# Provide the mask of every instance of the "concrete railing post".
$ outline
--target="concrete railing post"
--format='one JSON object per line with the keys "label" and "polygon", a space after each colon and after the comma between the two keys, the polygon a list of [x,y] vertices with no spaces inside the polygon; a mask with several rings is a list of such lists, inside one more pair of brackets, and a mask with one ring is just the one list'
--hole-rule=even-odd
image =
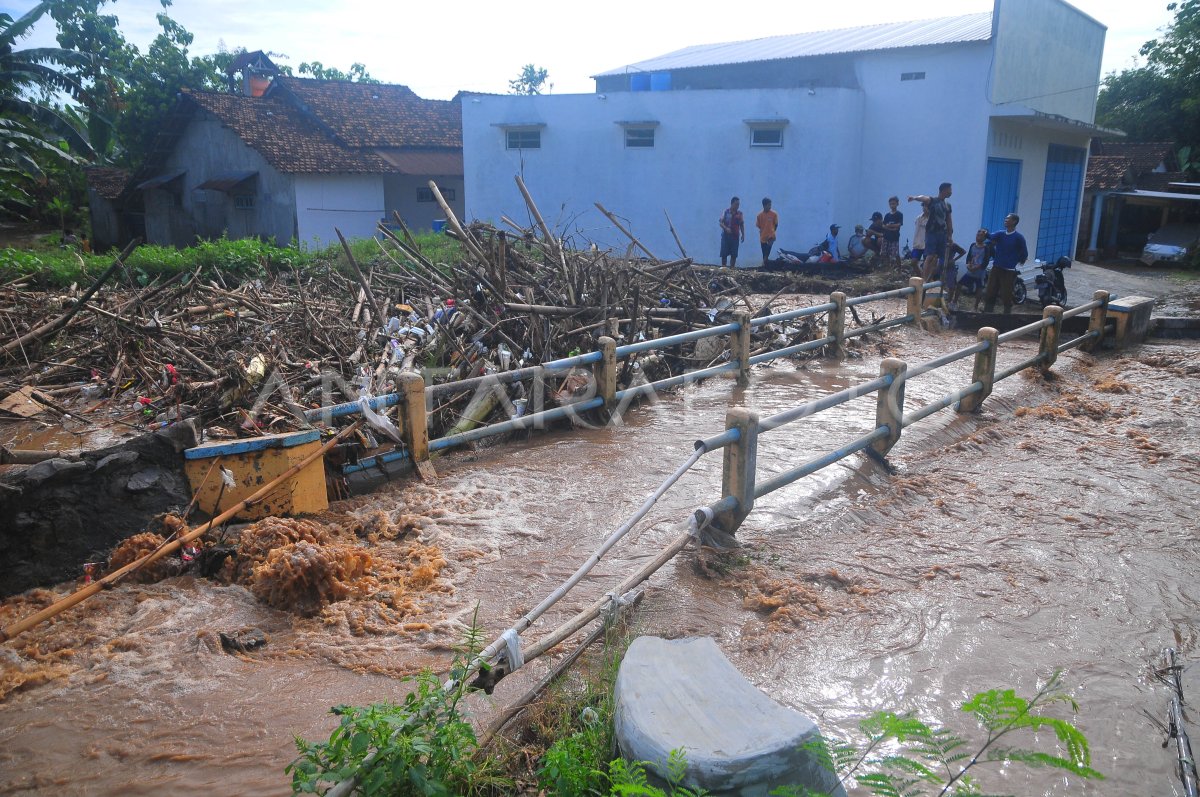
{"label": "concrete railing post", "polygon": [[403,372],[398,379],[400,391],[403,397],[402,410],[404,414],[401,435],[414,463],[429,460],[429,445],[425,388],[424,380],[420,375],[412,372]]}
{"label": "concrete railing post", "polygon": [[888,358],[882,361],[880,367],[880,377],[888,375],[893,377],[891,384],[877,391],[876,428],[885,426],[889,429],[887,437],[873,441],[870,447],[881,456],[885,456],[898,441],[902,431],[904,396],[904,385],[907,366],[905,362],[897,358]]}
{"label": "concrete railing post", "polygon": [[924,279],[916,276],[909,279],[909,287],[913,288],[913,293],[909,294],[907,298],[907,312],[912,318],[915,325],[919,326],[921,322],[921,316],[924,309]]}
{"label": "concrete railing post", "polygon": [[751,337],[750,312],[743,310],[733,312],[733,322],[739,324],[739,329],[730,335],[730,359],[739,363],[737,375],[737,383],[739,387],[747,387],[749,383]]}
{"label": "concrete railing post", "polygon": [[594,367],[593,372],[596,384],[596,396],[604,400],[604,411],[607,415],[616,405],[615,395],[617,388],[617,379],[616,342],[613,338],[605,336],[598,339],[602,359]]}
{"label": "concrete railing post", "polygon": [[972,382],[978,382],[983,385],[982,389],[978,392],[965,397],[958,403],[957,411],[961,413],[974,412],[980,409],[984,400],[990,395],[994,383],[995,369],[998,352],[998,330],[991,327],[981,327],[978,332],[978,340],[989,344],[985,349],[976,353],[972,377]]}
{"label": "concrete railing post", "polygon": [[715,520],[720,528],[729,533],[734,533],[752,509],[754,501],[757,443],[759,420],[758,414],[743,407],[735,407],[727,410],[726,429],[738,429],[739,440],[724,447],[722,482],[722,497],[734,497],[737,501],[737,508],[720,514]]}
{"label": "concrete railing post", "polygon": [[833,338],[834,355],[840,360],[846,357],[845,344],[846,295],[842,292],[835,292],[830,295],[830,301],[836,307],[828,312],[828,336]]}
{"label": "concrete railing post", "polygon": [[1056,305],[1051,305],[1044,308],[1043,318],[1052,319],[1052,323],[1042,328],[1041,332],[1039,354],[1042,358],[1039,367],[1042,372],[1048,371],[1056,361],[1058,352],[1057,351],[1061,335],[1063,309]]}
{"label": "concrete railing post", "polygon": [[1082,350],[1090,352],[1098,350],[1103,342],[1107,317],[1107,311],[1110,292],[1103,290],[1095,290],[1092,300],[1101,302],[1099,307],[1093,308],[1089,320],[1088,333],[1095,336],[1081,346]]}

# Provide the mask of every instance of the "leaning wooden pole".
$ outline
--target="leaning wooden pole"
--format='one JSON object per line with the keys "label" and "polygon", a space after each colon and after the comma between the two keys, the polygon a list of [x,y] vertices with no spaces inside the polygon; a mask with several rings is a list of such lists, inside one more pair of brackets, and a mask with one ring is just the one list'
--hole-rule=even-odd
{"label": "leaning wooden pole", "polygon": [[619,222],[615,216],[602,206],[600,202],[594,202],[595,206],[605,215],[608,220],[630,239],[635,246],[640,249],[651,259],[657,262],[660,260],[628,230]]}
{"label": "leaning wooden pole", "polygon": [[459,220],[453,210],[443,196],[435,181],[429,180],[428,184],[438,204],[446,215],[447,222],[462,242],[481,264],[487,264],[488,258],[481,246]]}
{"label": "leaning wooden pole", "polygon": [[683,258],[687,258],[689,257],[674,227],[670,215],[664,207],[664,213],[671,233]]}
{"label": "leaning wooden pole", "polygon": [[388,316],[384,307],[376,301],[368,281],[361,270],[354,257],[351,248],[339,228],[334,228],[362,291],[372,311],[378,314],[379,324],[386,325]]}
{"label": "leaning wooden pole", "polygon": [[534,218],[552,252],[558,252],[560,249],[558,242],[551,234],[548,227],[536,205],[521,176],[515,174],[515,180],[527,206]]}
{"label": "leaning wooden pole", "polygon": [[7,354],[51,334],[66,325],[74,315],[80,311],[88,301],[118,269],[124,265],[124,261],[142,241],[135,237],[96,280],[83,296],[66,312],[57,318],[36,328],[12,341],[0,346],[0,353]]}
{"label": "leaning wooden pole", "polygon": [[339,432],[319,449],[306,457],[255,493],[198,528],[179,535],[172,541],[94,582],[85,586],[42,610],[32,615],[0,629],[0,643],[10,640],[19,634],[56,616],[100,591],[111,587],[127,574],[168,554],[200,536],[213,527],[222,524],[244,509],[266,497],[282,483],[311,463],[324,455],[330,448],[360,425],[362,421],[358,421]]}

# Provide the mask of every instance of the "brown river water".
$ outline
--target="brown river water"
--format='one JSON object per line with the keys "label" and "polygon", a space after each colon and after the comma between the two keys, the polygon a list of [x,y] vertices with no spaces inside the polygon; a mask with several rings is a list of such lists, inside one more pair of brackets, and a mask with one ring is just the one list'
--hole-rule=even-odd
{"label": "brown river water", "polygon": [[[988,774],[986,789],[1024,795],[1169,795],[1182,793],[1163,734],[1147,716],[1164,719],[1169,692],[1152,678],[1150,664],[1165,645],[1178,647],[1190,696],[1200,701],[1197,630],[1200,481],[1200,421],[1196,417],[1200,344],[1149,343],[1123,354],[1064,353],[1049,378],[1019,375],[1000,383],[979,414],[960,417],[946,410],[909,429],[889,457],[894,473],[858,455],[760,499],[740,531],[743,559],[724,575],[702,574],[687,550],[653,577],[635,624],[639,634],[712,635],[747,678],[781,702],[807,713],[832,735],[852,734],[858,718],[878,709],[910,710],[966,732],[956,706],[977,691],[1005,686],[1030,695],[1040,679],[1059,668],[1081,708],[1074,719],[1091,741],[1094,764],[1108,779],[1094,783],[1016,767]],[[408,563],[407,577],[307,618],[265,607],[245,588],[184,576],[109,590],[0,649],[0,795],[287,794],[293,735],[322,739],[334,725],[329,706],[400,698],[400,675],[428,665],[439,669],[475,607],[490,639],[567,577],[691,451],[691,441],[720,432],[727,408],[741,404],[768,415],[876,376],[883,355],[916,364],[971,342],[965,334],[902,328],[858,349],[848,362],[784,362],[757,368],[749,389],[719,378],[641,406],[612,427],[536,434],[527,440],[452,454],[438,461],[440,482],[429,486],[405,479],[333,507],[321,520],[334,530],[379,517],[413,532],[395,541],[379,534],[362,543],[378,558]],[[601,596],[680,533],[690,510],[719,499],[720,453],[705,456],[583,583],[524,636],[529,641]],[[759,441],[760,479],[849,442],[874,426],[873,395],[767,433]],[[969,382],[970,358],[908,383],[908,411]],[[549,665],[542,658],[470,702],[482,722],[526,689]],[[216,633],[253,626],[267,633],[269,645],[247,656],[222,653]],[[73,585],[12,599],[0,607],[0,622],[23,616]],[[1030,356],[1033,341],[1003,348],[1000,366]]]}

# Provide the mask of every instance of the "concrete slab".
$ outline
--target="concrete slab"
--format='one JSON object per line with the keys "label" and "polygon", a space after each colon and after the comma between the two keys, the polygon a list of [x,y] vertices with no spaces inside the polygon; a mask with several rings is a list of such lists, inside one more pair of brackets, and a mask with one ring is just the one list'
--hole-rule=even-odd
{"label": "concrete slab", "polygon": [[620,666],[615,689],[615,727],[621,754],[628,760],[652,762],[663,772],[672,749],[683,749],[688,765],[683,785],[702,788],[719,797],[765,797],[772,789],[785,785],[800,785],[846,797],[832,775],[801,747],[820,733],[815,723],[800,713],[775,702],[740,675],[711,637],[670,640],[646,636],[633,641]]}

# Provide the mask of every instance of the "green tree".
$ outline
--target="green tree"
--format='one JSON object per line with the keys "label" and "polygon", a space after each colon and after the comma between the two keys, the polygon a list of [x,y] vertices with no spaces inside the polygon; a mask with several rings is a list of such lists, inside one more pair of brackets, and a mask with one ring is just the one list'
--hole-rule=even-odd
{"label": "green tree", "polygon": [[523,66],[520,75],[509,82],[510,93],[522,95],[540,95],[549,77],[547,69],[536,67],[533,63]]}
{"label": "green tree", "polygon": [[335,80],[366,83],[380,83],[381,81],[373,78],[362,63],[354,62],[346,72],[332,67],[326,67],[318,61],[302,62],[297,69],[298,74],[321,80]]}
{"label": "green tree", "polygon": [[1175,15],[1160,37],[1145,43],[1140,52],[1146,59],[1146,65],[1105,76],[1097,103],[1097,121],[1104,126],[1122,129],[1135,141],[1171,139],[1181,147],[1190,146],[1193,152],[1200,148],[1200,0],[1181,0],[1166,5]]}
{"label": "green tree", "polygon": [[84,55],[61,48],[40,48],[18,49],[17,44],[50,8],[50,2],[42,2],[15,21],[9,14],[0,14],[0,202],[9,212],[24,212],[29,206],[29,185],[46,182],[45,158],[75,163],[93,154],[85,136],[71,123],[71,119],[52,103],[51,98],[62,94],[78,99],[82,87],[65,71],[82,63]]}

